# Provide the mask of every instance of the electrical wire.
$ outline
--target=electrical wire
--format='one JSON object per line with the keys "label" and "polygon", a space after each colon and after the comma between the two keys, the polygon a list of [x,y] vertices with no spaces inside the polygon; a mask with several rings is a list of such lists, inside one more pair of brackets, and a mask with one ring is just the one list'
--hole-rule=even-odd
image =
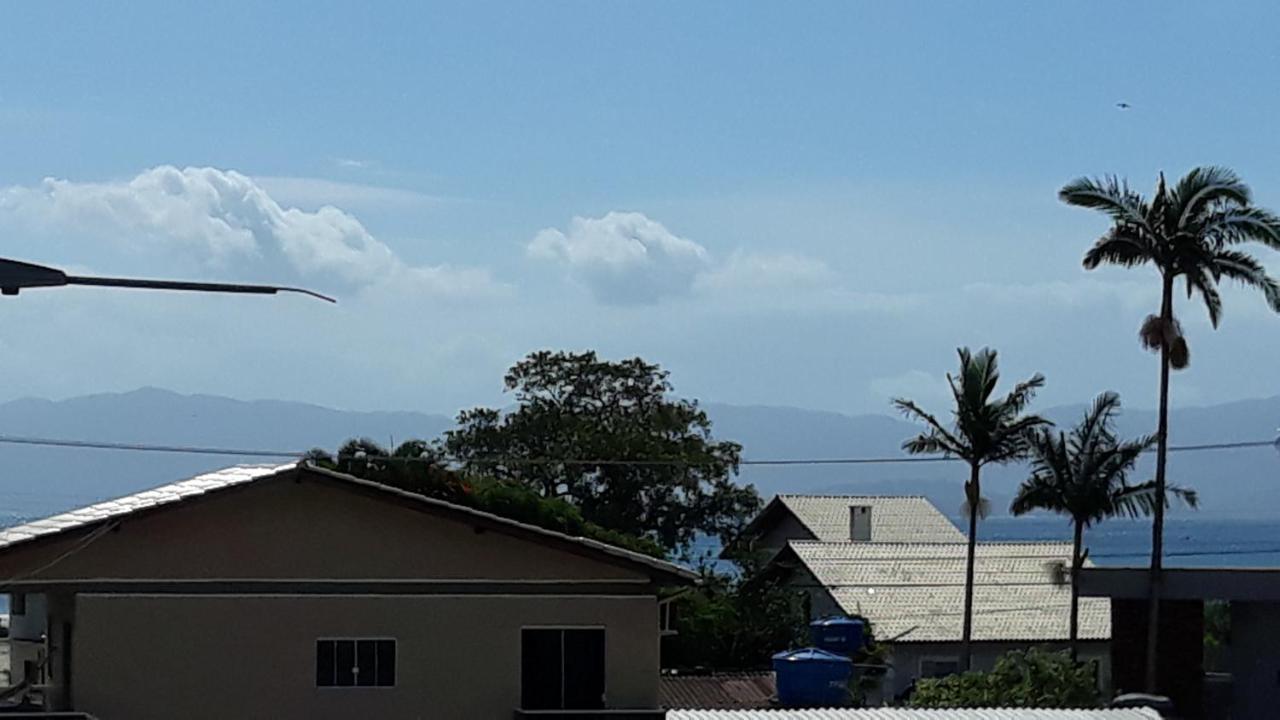
{"label": "electrical wire", "polygon": [[[123,451],[292,459],[302,459],[309,455],[309,451],[298,451],[136,443],[4,435],[0,435],[0,444]],[[556,465],[583,466],[692,466],[708,464],[714,461],[699,462],[681,458],[599,458],[595,459],[497,456],[460,457],[442,456],[413,457],[375,456],[345,453],[332,456],[342,460],[360,460],[379,463],[434,463],[447,462],[520,466]],[[737,462],[742,466],[847,465],[963,462],[958,457],[874,457],[746,459]],[[1276,440],[1261,440],[1170,446],[1168,452],[1194,452],[1276,447]]]}

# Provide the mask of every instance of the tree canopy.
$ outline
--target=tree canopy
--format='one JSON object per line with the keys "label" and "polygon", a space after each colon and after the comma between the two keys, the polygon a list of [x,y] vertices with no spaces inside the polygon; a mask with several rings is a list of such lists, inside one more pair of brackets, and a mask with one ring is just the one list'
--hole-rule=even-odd
{"label": "tree canopy", "polygon": [[734,484],[742,446],[712,438],[711,421],[695,401],[672,397],[668,372],[639,358],[616,361],[601,360],[593,351],[580,353],[541,351],[529,355],[510,369],[503,381],[517,403],[512,410],[479,407],[460,413],[457,428],[447,433],[441,450],[465,471],[523,485],[544,497],[564,499],[578,509],[586,520],[622,533],[652,540],[669,552],[686,552],[699,535],[715,536],[728,543],[761,505],[754,487]]}

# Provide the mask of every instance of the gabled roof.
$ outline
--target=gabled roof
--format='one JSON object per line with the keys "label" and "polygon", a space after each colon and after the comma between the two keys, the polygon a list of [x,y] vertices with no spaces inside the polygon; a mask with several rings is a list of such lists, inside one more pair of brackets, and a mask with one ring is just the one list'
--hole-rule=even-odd
{"label": "gabled roof", "polygon": [[327,480],[356,491],[371,493],[426,512],[444,515],[500,532],[549,545],[607,562],[625,565],[652,575],[658,580],[688,584],[697,580],[696,573],[670,562],[587,538],[573,536],[520,522],[482,511],[410,492],[300,462],[283,465],[239,465],[9,528],[0,531],[0,553],[13,547],[40,541],[78,530],[96,527],[136,514],[160,511],[234,488],[298,473]]}
{"label": "gabled roof", "polygon": [[813,534],[814,539],[825,542],[845,542],[850,540],[850,520],[849,507],[854,506],[871,506],[871,542],[946,542],[965,543],[965,535],[924,496],[797,495],[797,494],[778,495],[765,512],[772,510],[775,503],[788,511]]}
{"label": "gabled roof", "polygon": [[[799,561],[846,613],[866,616],[880,639],[899,637],[898,642],[959,642],[961,635],[967,545],[954,543],[836,543],[792,541],[775,562]],[[978,641],[1057,641],[1069,638],[1070,586],[1055,582],[1055,568],[1070,565],[1071,543],[1027,543],[978,543],[976,551],[973,640]],[[1103,598],[1080,598],[1080,638],[1084,640],[1108,640],[1111,634],[1109,601]]]}
{"label": "gabled roof", "polygon": [[944,709],[894,708],[829,708],[825,709],[716,710],[676,709],[669,711],[667,720],[1161,720],[1160,713],[1148,708],[1122,709],[1042,709],[1020,708]]}
{"label": "gabled roof", "polygon": [[739,672],[698,675],[662,675],[660,679],[660,700],[662,707],[696,709],[745,709],[769,707],[776,693],[775,677],[772,671]]}

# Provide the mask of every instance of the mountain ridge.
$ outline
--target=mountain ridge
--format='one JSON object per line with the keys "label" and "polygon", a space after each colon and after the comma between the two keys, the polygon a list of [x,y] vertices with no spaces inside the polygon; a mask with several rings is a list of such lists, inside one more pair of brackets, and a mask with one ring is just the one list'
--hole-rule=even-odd
{"label": "mountain ridge", "polygon": [[[346,411],[311,403],[266,399],[243,400],[210,394],[184,394],[152,386],[129,391],[101,393],[54,400],[26,396],[0,404],[0,434],[26,437],[299,452],[318,447],[331,451],[350,437],[367,437],[387,445],[413,437],[435,438],[454,424],[445,414],[410,411]],[[131,492],[239,462],[262,462],[253,456],[209,456],[43,447],[0,444],[0,514],[40,515]],[[901,441],[919,432],[920,426],[888,414],[849,414],[791,407],[704,402],[716,437],[743,443],[743,460],[822,459],[901,456]],[[743,466],[739,481],[752,483],[766,496],[779,492],[805,492],[926,495],[947,514],[957,513],[964,470],[951,463],[890,463],[869,465]],[[1280,517],[1280,455],[1268,447],[1238,451],[1178,453],[1170,457],[1170,480],[1199,489],[1202,496],[1202,517]],[[1280,422],[1280,397],[1268,397],[1173,409],[1170,440],[1174,445],[1273,439]],[[1015,466],[989,468],[984,474],[984,491],[997,513],[1006,507],[1026,469]],[[1119,417],[1119,430],[1125,437],[1148,433],[1155,427],[1154,411],[1128,409]],[[1044,415],[1062,424],[1074,423],[1087,406],[1079,404],[1044,409]],[[1148,456],[1135,477],[1144,478],[1151,470]]]}

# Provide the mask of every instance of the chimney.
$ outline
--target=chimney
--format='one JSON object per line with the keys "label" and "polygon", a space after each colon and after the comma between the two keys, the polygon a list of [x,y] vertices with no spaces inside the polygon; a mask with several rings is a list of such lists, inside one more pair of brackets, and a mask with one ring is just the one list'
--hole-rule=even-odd
{"label": "chimney", "polygon": [[854,505],[849,507],[850,513],[850,540],[856,542],[871,542],[872,507],[868,506]]}

